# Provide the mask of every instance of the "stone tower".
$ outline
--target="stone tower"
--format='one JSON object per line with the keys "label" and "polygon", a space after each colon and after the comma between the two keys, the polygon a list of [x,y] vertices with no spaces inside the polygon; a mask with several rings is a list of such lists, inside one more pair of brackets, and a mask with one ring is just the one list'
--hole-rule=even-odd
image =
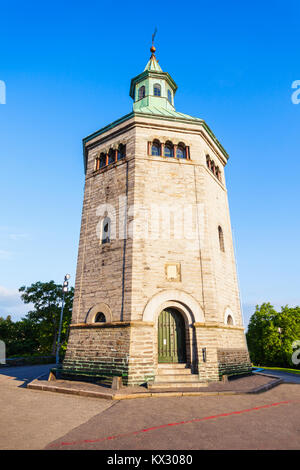
{"label": "stone tower", "polygon": [[144,71],[131,80],[130,95],[133,100],[132,112],[83,139],[85,176],[85,186],[72,321],[66,355],[63,365],[63,374],[109,378],[121,375],[125,385],[144,384],[161,387],[172,384],[194,386],[219,379],[225,374],[235,374],[250,371],[250,365],[242,320],[224,169],[228,159],[227,153],[204,121],[176,111],[174,103],[177,86],[172,77],[160,68],[152,45],[150,59]]}

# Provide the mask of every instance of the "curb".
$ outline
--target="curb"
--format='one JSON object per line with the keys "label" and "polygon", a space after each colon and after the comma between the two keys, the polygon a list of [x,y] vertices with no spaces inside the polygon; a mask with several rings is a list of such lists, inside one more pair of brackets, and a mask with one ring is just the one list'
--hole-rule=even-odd
{"label": "curb", "polygon": [[[279,379],[279,377],[278,375],[274,375],[260,372],[254,372],[256,371],[252,372],[258,375],[262,375],[268,377],[274,378],[275,379]],[[288,380],[288,376],[284,378],[280,378],[281,381],[282,379],[282,383],[289,384],[297,385],[297,383]],[[292,375],[294,377],[299,377],[299,375],[297,374],[286,373]]]}
{"label": "curb", "polygon": [[[265,392],[283,383],[283,379],[277,377],[272,382],[247,391],[205,391],[165,391],[167,392],[161,391],[145,393],[147,392],[122,394],[114,393],[103,393],[95,391],[89,391],[80,389],[76,390],[72,388],[64,387],[58,387],[54,385],[47,385],[35,383],[36,378],[32,383],[27,384],[27,388],[34,390],[46,391],[80,396],[105,399],[116,401],[122,400],[142,398],[159,398],[172,397],[195,396],[222,396],[256,394]],[[265,373],[260,375],[266,375]]]}

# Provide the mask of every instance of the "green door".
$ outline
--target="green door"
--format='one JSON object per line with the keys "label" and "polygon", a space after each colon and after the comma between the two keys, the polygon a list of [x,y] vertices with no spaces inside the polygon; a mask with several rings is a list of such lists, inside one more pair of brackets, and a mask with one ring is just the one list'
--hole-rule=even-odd
{"label": "green door", "polygon": [[158,363],[185,363],[186,361],[185,327],[185,323],[183,317],[176,309],[169,308],[161,311],[158,321]]}

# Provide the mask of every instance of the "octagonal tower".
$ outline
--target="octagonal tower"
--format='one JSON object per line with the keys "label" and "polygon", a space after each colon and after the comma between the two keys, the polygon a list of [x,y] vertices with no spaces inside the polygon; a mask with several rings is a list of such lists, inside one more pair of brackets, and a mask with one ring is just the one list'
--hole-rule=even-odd
{"label": "octagonal tower", "polygon": [[89,376],[110,380],[114,376],[122,376],[124,385],[147,384],[151,387],[196,387],[200,384],[219,380],[223,375],[247,372],[251,369],[245,338],[240,303],[224,169],[228,159],[227,153],[204,121],[176,111],[174,101],[177,85],[168,73],[163,72],[155,57],[155,48],[152,46],[150,59],[144,71],[131,80],[130,95],[134,101],[132,112],[83,139],[85,176],[85,187],[72,320],[66,356],[63,365],[63,375]]}

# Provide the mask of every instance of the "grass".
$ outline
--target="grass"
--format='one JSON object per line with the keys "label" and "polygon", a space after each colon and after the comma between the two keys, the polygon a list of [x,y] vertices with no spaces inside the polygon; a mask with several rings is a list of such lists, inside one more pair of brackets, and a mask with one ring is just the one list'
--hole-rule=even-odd
{"label": "grass", "polygon": [[[278,371],[289,372],[291,373],[300,375],[300,370],[298,369],[283,368],[275,367],[263,366],[259,366],[260,367],[258,368],[274,370]],[[254,366],[254,367],[258,367],[258,366]]]}

